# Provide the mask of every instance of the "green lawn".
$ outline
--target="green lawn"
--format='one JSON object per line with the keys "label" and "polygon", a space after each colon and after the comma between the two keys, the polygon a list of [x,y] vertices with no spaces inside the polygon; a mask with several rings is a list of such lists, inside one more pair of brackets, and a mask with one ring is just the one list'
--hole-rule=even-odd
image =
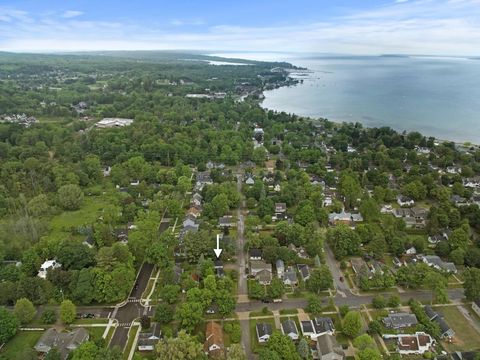
{"label": "green lawn", "polygon": [[66,211],[53,217],[50,222],[50,228],[49,239],[56,240],[62,240],[66,237],[83,239],[85,237],[80,235],[74,236],[71,235],[71,229],[74,228],[85,225],[89,225],[97,220],[100,215],[103,208],[113,202],[113,196],[106,194],[107,195],[93,196],[85,196],[84,198],[82,207],[78,210],[74,211]]}
{"label": "green lawn", "polygon": [[109,320],[110,319],[102,318],[97,319],[94,318],[90,319],[77,319],[72,323],[76,325],[87,324],[108,324]]}
{"label": "green lawn", "polygon": [[0,352],[0,356],[2,356],[6,359],[17,359],[18,354],[25,349],[32,348],[36,343],[44,331],[18,331],[18,333],[9,341],[5,345]]}
{"label": "green lawn", "polygon": [[456,306],[445,306],[443,307],[436,307],[435,310],[443,314],[446,321],[449,325],[456,333],[452,342],[453,343],[447,343],[443,342],[443,345],[450,351],[455,351],[459,350],[463,351],[480,350],[480,335],[469,323],[465,318],[462,313],[458,310]]}
{"label": "green lawn", "polygon": [[283,309],[279,311],[280,315],[285,315],[298,314],[298,310],[295,308],[291,309]]}
{"label": "green lawn", "polygon": [[127,360],[130,353],[136,334],[139,329],[139,325],[135,325],[130,328],[130,329],[128,337],[128,341],[126,345],[123,354],[123,358]]}

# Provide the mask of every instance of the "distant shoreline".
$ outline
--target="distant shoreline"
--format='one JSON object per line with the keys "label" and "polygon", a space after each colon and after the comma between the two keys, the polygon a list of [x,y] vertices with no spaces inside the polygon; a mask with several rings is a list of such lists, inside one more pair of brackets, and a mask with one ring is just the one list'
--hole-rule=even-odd
{"label": "distant shoreline", "polygon": [[[338,123],[353,123],[357,122],[362,123],[365,127],[372,128],[390,127],[399,133],[416,131],[427,137],[430,136],[434,137],[439,141],[443,142],[445,141],[452,142],[458,145],[465,146],[465,144],[470,144],[475,147],[479,145],[480,141],[477,136],[478,130],[477,126],[471,129],[474,132],[466,133],[475,136],[470,137],[467,135],[467,137],[462,136],[463,133],[467,131],[455,131],[458,130],[463,130],[462,127],[466,129],[465,126],[477,125],[474,119],[475,116],[471,116],[471,112],[476,110],[476,106],[469,108],[470,116],[464,117],[465,121],[458,120],[458,126],[453,128],[447,119],[449,114],[445,115],[442,120],[438,121],[439,126],[436,126],[437,120],[428,121],[428,118],[435,118],[435,111],[439,112],[432,106],[432,114],[425,118],[425,111],[429,106],[429,102],[432,103],[440,101],[437,94],[433,94],[431,99],[425,98],[426,103],[418,112],[418,118],[424,120],[420,121],[412,120],[412,118],[415,119],[415,114],[413,111],[407,112],[407,116],[403,116],[402,120],[397,122],[388,120],[382,121],[380,117],[384,114],[377,115],[374,107],[372,115],[372,120],[365,120],[360,116],[347,120],[341,117],[325,116],[327,114],[315,113],[315,107],[307,107],[311,104],[304,102],[296,103],[292,103],[290,99],[298,94],[305,96],[316,96],[314,95],[310,95],[315,89],[310,90],[307,85],[298,84],[294,84],[296,88],[303,86],[304,92],[298,91],[293,93],[293,95],[289,98],[284,91],[282,96],[278,97],[279,106],[272,106],[273,104],[266,104],[272,97],[272,93],[279,89],[264,89],[262,92],[263,98],[260,102],[260,106],[265,109],[281,112],[291,113],[301,117],[313,119],[328,119],[333,122]],[[318,82],[320,80],[313,80],[311,75],[319,72],[318,69],[314,69],[310,66],[303,64],[301,65],[307,68],[303,73],[307,76],[294,76],[300,72],[294,70],[289,72],[288,76],[296,80],[301,80]],[[312,110],[314,111],[306,111],[313,113],[308,115],[294,110],[300,110],[298,109]],[[401,112],[397,111],[392,119],[400,117]],[[408,109],[410,99],[407,98],[404,106]],[[353,108],[351,109],[343,109],[346,111],[352,110],[352,114],[359,113]],[[458,104],[453,105],[461,109],[462,107],[462,101]],[[444,133],[448,133],[451,131],[453,136],[450,138]],[[382,108],[385,105],[380,105],[379,109],[380,113],[384,112]],[[322,74],[331,74],[331,71],[322,71]],[[451,118],[462,118],[461,113],[456,117]],[[446,106],[447,110],[452,109],[452,106]],[[288,60],[295,65],[294,59]],[[414,98],[414,95],[408,94],[409,97]],[[418,66],[415,61],[412,66]],[[410,106],[410,109],[415,109],[415,107]],[[396,57],[392,57],[392,61],[394,61]],[[472,100],[466,97],[470,103]],[[426,128],[432,128],[431,132]],[[398,124],[403,127],[399,129]],[[419,63],[424,67],[424,63]],[[281,86],[281,88],[285,88],[287,86]],[[327,82],[326,86],[329,86],[328,81]],[[383,116],[388,116],[388,110],[386,115]],[[421,67],[419,71],[423,71]],[[329,81],[337,81],[331,79]],[[333,104],[328,102],[325,104]],[[393,103],[396,100],[392,100]],[[436,132],[439,135],[435,135]]]}

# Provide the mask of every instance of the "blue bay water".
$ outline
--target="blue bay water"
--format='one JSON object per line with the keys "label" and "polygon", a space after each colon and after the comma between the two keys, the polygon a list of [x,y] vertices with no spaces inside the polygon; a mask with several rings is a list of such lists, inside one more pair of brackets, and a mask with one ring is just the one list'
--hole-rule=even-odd
{"label": "blue bay water", "polygon": [[460,58],[405,57],[327,56],[300,57],[286,54],[260,55],[244,54],[242,57],[263,60],[285,60],[295,65],[307,68],[313,72],[299,78],[304,79],[303,84],[266,91],[262,106],[269,109],[313,117],[323,117],[333,121],[361,122],[366,126],[389,126],[399,131],[419,131],[426,135],[461,142],[469,141],[480,144],[480,60]]}

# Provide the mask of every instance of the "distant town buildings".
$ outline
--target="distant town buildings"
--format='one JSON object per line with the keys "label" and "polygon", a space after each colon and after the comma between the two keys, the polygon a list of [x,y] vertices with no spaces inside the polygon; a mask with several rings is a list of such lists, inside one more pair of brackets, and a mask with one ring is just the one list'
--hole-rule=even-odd
{"label": "distant town buildings", "polygon": [[23,126],[27,128],[36,123],[38,123],[38,121],[35,117],[31,116],[28,116],[24,113],[20,114],[15,114],[9,115],[3,114],[5,115],[0,115],[0,123],[16,123]]}

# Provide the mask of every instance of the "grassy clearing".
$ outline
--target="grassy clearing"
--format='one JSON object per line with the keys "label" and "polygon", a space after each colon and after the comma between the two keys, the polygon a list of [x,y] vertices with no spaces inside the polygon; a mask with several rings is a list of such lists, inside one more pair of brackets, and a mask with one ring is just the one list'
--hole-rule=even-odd
{"label": "grassy clearing", "polygon": [[258,311],[250,312],[249,316],[250,318],[255,317],[269,316],[273,316],[273,312],[269,310],[265,312],[263,311]]}
{"label": "grassy clearing", "polygon": [[108,324],[109,320],[109,319],[102,318],[98,319],[93,318],[91,319],[76,319],[73,324],[75,325],[88,324]]}
{"label": "grassy clearing", "polygon": [[32,348],[36,343],[44,331],[19,331],[10,341],[8,341],[5,345],[0,352],[0,357],[7,359],[17,359],[19,354],[24,350]]}
{"label": "grassy clearing", "polygon": [[455,351],[462,350],[460,351],[480,350],[480,335],[470,324],[456,306],[446,306],[442,307],[437,307],[434,309],[443,314],[446,321],[449,325],[456,333],[452,342],[453,343],[441,343],[450,351]]}
{"label": "grassy clearing", "polygon": [[53,240],[62,240],[66,238],[74,238],[83,239],[85,236],[79,235],[73,236],[71,230],[78,227],[91,224],[97,220],[100,215],[103,208],[108,205],[114,203],[112,195],[104,194],[106,195],[94,196],[85,196],[82,207],[78,210],[74,211],[66,211],[52,218],[50,222],[50,232],[48,237]]}
{"label": "grassy clearing", "polygon": [[132,347],[136,336],[136,334],[140,327],[139,325],[135,325],[130,328],[130,329],[128,337],[128,340],[123,353],[123,359],[128,359],[128,357],[130,353]]}
{"label": "grassy clearing", "polygon": [[298,314],[298,310],[295,308],[293,309],[283,309],[279,311],[280,315],[285,315]]}

